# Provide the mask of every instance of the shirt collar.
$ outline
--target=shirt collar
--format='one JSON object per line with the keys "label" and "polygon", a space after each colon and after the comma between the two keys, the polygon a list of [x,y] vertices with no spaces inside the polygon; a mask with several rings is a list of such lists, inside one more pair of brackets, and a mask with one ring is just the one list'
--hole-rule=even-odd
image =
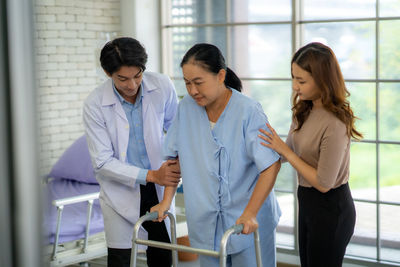
{"label": "shirt collar", "polygon": [[[125,103],[126,103],[133,104],[129,102],[124,99],[120,94],[116,88],[114,83],[112,80],[112,84],[113,90],[115,94],[119,100],[122,104]],[[142,83],[139,88],[139,90],[138,94],[140,97],[139,102],[140,102],[143,96]],[[136,100],[135,103],[137,102]]]}

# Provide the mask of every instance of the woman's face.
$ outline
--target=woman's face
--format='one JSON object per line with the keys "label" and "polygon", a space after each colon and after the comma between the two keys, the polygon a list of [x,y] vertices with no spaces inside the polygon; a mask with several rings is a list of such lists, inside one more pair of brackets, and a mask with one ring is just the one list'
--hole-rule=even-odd
{"label": "woman's face", "polygon": [[182,70],[185,84],[189,95],[195,100],[197,104],[204,107],[208,106],[216,101],[223,93],[225,89],[224,81],[225,79],[225,70],[221,69],[217,75],[206,70],[202,67],[196,64],[188,63],[182,66]]}
{"label": "woman's face", "polygon": [[298,65],[294,62],[292,65],[292,87],[293,89],[298,95],[301,100],[309,100],[313,101],[318,99],[322,96],[321,95],[320,91],[315,83],[314,79],[309,72],[308,72],[303,69]]}

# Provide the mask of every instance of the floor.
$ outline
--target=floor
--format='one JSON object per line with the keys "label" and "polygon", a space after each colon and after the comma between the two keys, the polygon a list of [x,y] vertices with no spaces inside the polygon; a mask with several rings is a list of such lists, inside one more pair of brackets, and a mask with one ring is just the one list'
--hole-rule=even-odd
{"label": "floor", "polygon": [[[92,261],[89,262],[89,267],[103,267],[107,266],[106,256],[102,258],[96,259]],[[200,264],[197,259],[196,261],[178,262],[178,267],[200,267]],[[138,260],[137,265],[137,267],[147,267],[147,264],[142,260]],[[75,264],[77,265],[71,265],[67,267],[87,267],[87,264],[86,266],[82,264],[81,265]]]}
{"label": "floor", "polygon": [[[200,264],[198,260],[194,261],[182,261],[178,262],[178,267],[200,267]],[[107,258],[100,258],[90,262],[89,267],[102,267],[107,266],[106,259]],[[277,267],[296,267],[295,265],[291,265],[280,263],[279,264],[278,262]],[[138,262],[137,265],[137,267],[147,267],[147,265],[143,262]],[[73,265],[71,266],[77,267],[77,266],[81,267],[83,266],[77,265]]]}
{"label": "floor", "polygon": [[[183,195],[181,194],[177,194],[176,198],[176,202],[177,210],[176,209],[177,217],[177,236],[179,237],[180,236],[187,235],[187,229],[182,229],[187,227],[180,227],[180,221],[185,221],[184,212]],[[89,267],[101,267],[107,266],[107,262],[106,257],[102,257],[91,261],[89,262]],[[191,261],[179,261],[178,263],[178,267],[200,267],[200,264],[198,258],[197,260]],[[147,265],[144,258],[143,257],[139,257],[137,263],[137,267],[147,267]],[[278,263],[276,267],[296,267],[293,265],[287,265]],[[68,267],[81,267],[83,266],[88,267],[87,265],[80,264],[82,265],[76,264],[78,265],[72,265]]]}
{"label": "floor", "polygon": [[[200,264],[198,260],[194,261],[182,261],[178,262],[178,267],[200,267]],[[106,266],[106,259],[105,257],[103,258],[97,259],[91,262],[90,261],[89,267],[102,267]],[[279,263],[278,262],[277,267],[297,267],[294,265],[290,265]],[[142,261],[141,261],[137,263],[137,267],[147,267],[147,265]],[[72,265],[75,267],[79,266],[82,267],[79,265]]]}

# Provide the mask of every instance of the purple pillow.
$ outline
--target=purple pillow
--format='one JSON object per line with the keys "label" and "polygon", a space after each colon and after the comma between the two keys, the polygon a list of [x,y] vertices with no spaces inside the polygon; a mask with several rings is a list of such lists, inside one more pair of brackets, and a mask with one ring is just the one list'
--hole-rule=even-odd
{"label": "purple pillow", "polygon": [[98,182],[96,181],[94,172],[90,158],[86,137],[82,136],[73,143],[62,155],[52,168],[48,176],[55,178],[68,179],[91,184],[98,184]]}

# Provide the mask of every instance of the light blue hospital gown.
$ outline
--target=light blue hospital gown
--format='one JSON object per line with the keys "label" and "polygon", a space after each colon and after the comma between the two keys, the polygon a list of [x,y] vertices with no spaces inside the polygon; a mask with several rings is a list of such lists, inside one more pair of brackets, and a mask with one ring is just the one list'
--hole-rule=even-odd
{"label": "light blue hospital gown", "polygon": [[[244,210],[250,198],[260,173],[279,159],[279,155],[274,151],[262,146],[257,132],[261,128],[266,129],[267,118],[262,109],[260,104],[232,89],[232,97],[212,130],[204,107],[200,107],[190,96],[184,97],[179,105],[177,114],[168,131],[164,145],[164,158],[179,156],[184,190],[185,209],[191,246],[204,249],[219,250],[219,243],[223,233],[236,222]],[[273,190],[260,210],[257,217],[261,237],[272,234],[277,225],[281,212]],[[228,254],[236,253],[251,246],[253,242],[253,235],[232,235],[228,244],[227,250]]]}

